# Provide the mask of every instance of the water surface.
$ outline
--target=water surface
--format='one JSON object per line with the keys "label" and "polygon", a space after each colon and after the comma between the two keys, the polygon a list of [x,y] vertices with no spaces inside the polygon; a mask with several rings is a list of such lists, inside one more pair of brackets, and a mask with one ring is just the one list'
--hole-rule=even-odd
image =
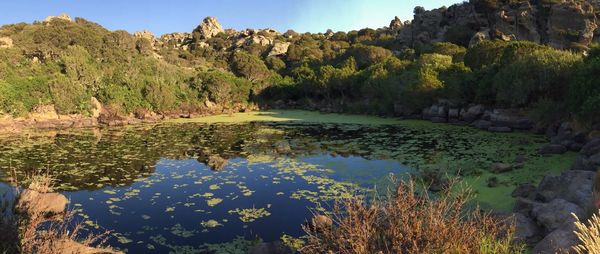
{"label": "water surface", "polygon": [[[108,244],[133,253],[199,253],[211,248],[243,249],[254,240],[275,241],[286,235],[297,237],[302,235],[301,224],[315,211],[325,211],[334,200],[375,189],[386,190],[390,177],[432,171],[461,176],[478,194],[477,201],[484,206],[508,210],[514,201],[508,195],[517,183],[538,181],[546,173],[559,172],[573,155],[541,157],[535,151],[546,141],[544,137],[527,134],[497,134],[479,131],[471,128],[432,124],[418,121],[401,121],[353,116],[325,115],[302,112],[278,112],[283,116],[248,115],[129,127],[30,133],[4,137],[0,141],[0,166],[5,174],[11,167],[22,174],[36,169],[46,169],[57,178],[57,188],[71,199],[71,206],[91,231],[97,228],[111,230],[113,237]],[[510,162],[518,156],[525,156],[529,158],[521,170],[499,175],[489,172],[490,163]],[[206,163],[215,154],[227,160],[227,165],[221,170],[211,169]],[[499,177],[500,186],[491,188],[484,184],[489,177]],[[261,121],[233,121],[236,117],[240,119]]]}

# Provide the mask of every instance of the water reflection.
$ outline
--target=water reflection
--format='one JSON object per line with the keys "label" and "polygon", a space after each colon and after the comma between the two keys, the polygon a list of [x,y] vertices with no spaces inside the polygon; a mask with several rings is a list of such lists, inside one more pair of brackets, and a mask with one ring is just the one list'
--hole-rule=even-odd
{"label": "water reflection", "polygon": [[[420,128],[387,125],[377,126],[346,124],[268,123],[237,124],[162,124],[119,128],[65,131],[6,137],[0,140],[0,163],[1,173],[13,168],[21,175],[33,169],[46,168],[57,178],[58,189],[70,197],[73,207],[89,228],[106,228],[116,233],[110,244],[134,253],[197,252],[207,248],[201,244],[232,241],[239,236],[248,239],[278,240],[283,234],[299,236],[301,223],[312,214],[309,208],[316,209],[317,204],[327,204],[338,198],[355,194],[357,189],[385,189],[389,174],[400,174],[426,168],[460,168],[464,174],[475,174],[487,163],[525,153],[533,157],[536,147],[522,143],[524,139],[537,144],[545,141],[535,136],[499,136],[461,127],[443,128],[434,127]],[[214,161],[218,159],[225,163],[217,168]]]}

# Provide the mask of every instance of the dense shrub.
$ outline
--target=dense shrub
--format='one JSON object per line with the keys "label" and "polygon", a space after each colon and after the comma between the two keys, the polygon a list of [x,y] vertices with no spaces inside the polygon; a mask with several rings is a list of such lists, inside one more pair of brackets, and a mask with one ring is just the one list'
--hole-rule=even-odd
{"label": "dense shrub", "polygon": [[224,72],[216,70],[201,71],[194,79],[192,82],[192,86],[198,88],[201,95],[204,95],[208,99],[216,103],[223,105],[230,106],[237,103],[247,103],[250,95],[250,90],[252,86],[251,82],[245,79],[236,77],[234,75]]}
{"label": "dense shrub", "polygon": [[598,80],[600,80],[600,48],[594,48],[586,59],[577,68],[575,76],[571,82],[567,101],[571,111],[575,113],[579,120],[586,123],[595,123],[600,122],[600,85],[598,85]]}
{"label": "dense shrub", "polygon": [[543,48],[531,51],[521,51],[522,48],[507,47],[503,56],[503,64],[500,68],[494,79],[494,86],[497,96],[497,102],[503,105],[516,107],[529,105],[544,97],[549,99],[558,100],[564,100],[565,96],[568,92],[568,85],[572,77],[575,65],[580,61],[581,57],[572,53],[548,48]]}
{"label": "dense shrub", "polygon": [[392,54],[390,50],[381,47],[373,46],[369,46],[358,44],[348,50],[348,55],[354,57],[357,63],[359,68],[364,68],[370,65],[378,63],[392,56]]}
{"label": "dense shrub", "polygon": [[243,77],[253,82],[260,81],[266,79],[270,75],[270,71],[262,60],[258,57],[254,55],[246,53],[242,51],[237,51],[233,53],[231,61],[231,67],[234,72],[238,75]]}

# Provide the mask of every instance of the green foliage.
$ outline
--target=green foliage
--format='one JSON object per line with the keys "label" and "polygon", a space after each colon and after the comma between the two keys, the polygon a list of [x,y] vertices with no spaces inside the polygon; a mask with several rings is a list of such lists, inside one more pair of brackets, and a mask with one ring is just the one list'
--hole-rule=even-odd
{"label": "green foliage", "polygon": [[237,103],[247,103],[250,95],[250,90],[252,86],[251,82],[245,79],[236,77],[232,74],[216,70],[201,71],[194,79],[192,82],[192,86],[198,88],[201,95],[203,95],[210,100],[218,104],[230,106]]}
{"label": "green foliage", "polygon": [[373,64],[379,63],[392,56],[392,54],[390,50],[380,47],[374,46],[370,46],[358,44],[348,50],[348,55],[354,57],[358,65],[361,69]]}
{"label": "green foliage", "polygon": [[286,63],[282,60],[279,58],[275,56],[270,56],[266,58],[265,62],[269,69],[273,70],[278,72],[284,70],[286,67]]}
{"label": "green foliage", "polygon": [[[561,100],[568,91],[568,84],[572,77],[574,68],[581,59],[581,57],[572,53],[548,48],[543,48],[536,50],[524,52],[520,48],[508,47],[503,55],[504,63],[500,68],[494,79],[494,88],[497,94],[497,102],[503,105],[516,107],[525,106],[534,103],[543,97],[555,100]],[[506,52],[509,52],[508,57]]]}
{"label": "green foliage", "polygon": [[598,80],[600,80],[600,48],[595,47],[591,50],[588,57],[584,60],[582,64],[578,65],[576,70],[575,77],[571,82],[567,101],[572,112],[575,112],[576,116],[581,122],[588,123],[595,123],[600,122],[600,85],[598,85]]}
{"label": "green foliage", "polygon": [[234,72],[238,75],[243,77],[253,82],[260,81],[265,79],[269,77],[270,71],[262,60],[258,57],[254,55],[246,53],[242,51],[237,51],[233,53],[231,61],[231,67]]}

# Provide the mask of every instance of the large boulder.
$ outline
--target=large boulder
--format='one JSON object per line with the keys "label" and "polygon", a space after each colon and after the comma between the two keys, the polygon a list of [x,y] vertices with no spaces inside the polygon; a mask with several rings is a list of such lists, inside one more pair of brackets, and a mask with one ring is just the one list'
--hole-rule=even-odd
{"label": "large boulder", "polygon": [[532,216],[533,216],[539,225],[540,225],[549,232],[553,231],[560,228],[567,228],[571,227],[576,220],[572,214],[576,214],[578,217],[582,218],[586,216],[585,212],[582,208],[575,204],[562,199],[555,199],[548,203],[539,203],[535,205],[531,211]]}
{"label": "large boulder", "polygon": [[13,46],[13,40],[9,37],[0,37],[0,48],[12,48]]}
{"label": "large boulder", "polygon": [[476,33],[473,36],[470,40],[469,45],[469,47],[473,47],[482,42],[490,39],[490,33],[489,29],[485,29]]}
{"label": "large boulder", "polygon": [[547,24],[548,44],[553,47],[563,49],[572,48],[574,43],[586,46],[591,44],[594,35],[594,31],[598,28],[594,7],[587,1],[561,1],[560,3],[552,5],[549,14]]}
{"label": "large boulder", "polygon": [[519,112],[515,110],[505,109],[496,109],[491,112],[490,116],[490,120],[493,126],[500,127],[507,127],[520,130],[528,130],[533,127],[533,123],[531,120],[524,116]]}
{"label": "large boulder", "polygon": [[389,28],[391,31],[395,31],[396,32],[402,29],[404,25],[403,23],[397,15],[390,23]]}
{"label": "large boulder", "polygon": [[538,187],[537,194],[537,199],[541,200],[545,202],[549,202],[554,199],[562,199],[575,204],[582,208],[586,208],[592,205],[592,186],[595,173],[590,171],[585,171],[569,170],[558,176],[546,176],[541,182]]}
{"label": "large boulder", "polygon": [[485,130],[489,129],[492,125],[493,124],[489,121],[483,120],[477,120],[472,123],[471,126],[476,128]]}
{"label": "large boulder", "polygon": [[61,21],[65,21],[72,22],[72,19],[68,14],[64,13],[60,14],[62,15],[56,16],[47,16],[44,21],[44,22]]}
{"label": "large boulder", "polygon": [[272,47],[268,55],[269,56],[278,56],[287,54],[288,49],[291,44],[290,42],[275,42]]}
{"label": "large boulder", "polygon": [[475,106],[471,106],[467,109],[462,109],[459,115],[460,115],[460,120],[462,120],[468,122],[472,122],[478,119],[483,115],[485,111],[485,107],[482,105],[473,105]]}
{"label": "large boulder", "polygon": [[527,243],[528,244],[532,244],[537,242],[541,240],[541,235],[542,231],[540,227],[531,219],[524,215],[520,213],[513,214],[513,219],[516,227],[515,232],[514,239],[518,241]]}
{"label": "large boulder", "polygon": [[522,1],[515,3],[501,6],[492,16],[492,27],[494,35],[496,38],[507,41],[510,40],[525,40],[532,41],[537,43],[541,43],[541,36],[537,24],[537,16],[538,12],[537,8],[528,1]]}
{"label": "large boulder", "polygon": [[556,230],[552,232],[545,237],[534,247],[531,253],[536,254],[545,254],[568,253],[575,253],[572,247],[579,243],[577,236],[569,229],[563,229],[559,230]]}
{"label": "large boulder", "polygon": [[65,211],[68,202],[67,198],[63,195],[58,193],[42,193],[32,190],[24,190],[21,194],[15,207],[15,211],[20,214],[38,215],[42,215],[49,216],[61,214]]}
{"label": "large boulder", "polygon": [[199,39],[209,39],[220,33],[224,32],[224,30],[221,25],[215,17],[206,17],[198,27],[193,31],[194,33],[199,35]]}

